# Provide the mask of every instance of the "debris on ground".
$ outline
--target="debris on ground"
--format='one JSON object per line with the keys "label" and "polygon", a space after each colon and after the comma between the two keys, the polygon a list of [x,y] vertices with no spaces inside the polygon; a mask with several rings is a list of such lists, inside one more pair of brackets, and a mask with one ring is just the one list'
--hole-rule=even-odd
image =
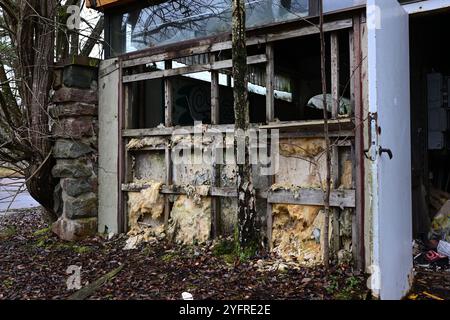
{"label": "debris on ground", "polygon": [[[350,267],[337,267],[327,272],[320,266],[312,268],[294,266],[293,262],[283,262],[278,257],[262,256],[242,259],[236,263],[236,258],[227,259],[227,250],[209,241],[201,246],[171,244],[166,241],[137,244],[137,250],[122,250],[127,237],[119,235],[108,240],[108,235],[95,237],[78,242],[62,241],[52,234],[39,209],[18,212],[0,218],[0,232],[4,235],[0,241],[0,299],[69,299],[78,289],[68,289],[67,281],[71,275],[67,273],[70,266],[80,266],[81,287],[85,288],[92,284],[102,284],[92,291],[86,299],[180,299],[182,292],[190,293],[196,300],[213,299],[308,299],[365,299],[367,295],[366,280],[365,276],[355,275]],[[124,265],[122,270],[106,281],[102,277]]]}
{"label": "debris on ground", "polygon": [[432,189],[430,193],[430,202],[432,210],[437,213],[432,220],[431,229],[429,237],[432,238],[438,238],[445,241],[450,242],[450,194],[441,190]]}
{"label": "debris on ground", "polygon": [[415,269],[414,283],[412,289],[409,294],[406,298],[408,300],[450,300],[450,269],[444,269],[440,268],[436,269],[432,269],[425,267],[417,266],[416,264]]}

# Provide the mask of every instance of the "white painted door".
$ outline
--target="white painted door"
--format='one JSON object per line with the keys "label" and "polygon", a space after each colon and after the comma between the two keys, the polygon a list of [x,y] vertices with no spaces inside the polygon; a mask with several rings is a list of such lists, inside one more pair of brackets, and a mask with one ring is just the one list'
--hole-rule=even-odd
{"label": "white painted door", "polygon": [[[372,279],[375,292],[383,299],[399,299],[406,295],[410,285],[412,270],[412,258],[411,165],[410,111],[409,42],[409,17],[396,0],[367,0],[367,13],[369,104],[370,112],[376,115],[377,122],[373,122],[371,154],[373,160],[368,168],[370,177],[367,183],[371,183],[371,195],[373,250],[372,270],[379,279]],[[383,149],[392,151],[392,160],[387,151],[379,153]]]}

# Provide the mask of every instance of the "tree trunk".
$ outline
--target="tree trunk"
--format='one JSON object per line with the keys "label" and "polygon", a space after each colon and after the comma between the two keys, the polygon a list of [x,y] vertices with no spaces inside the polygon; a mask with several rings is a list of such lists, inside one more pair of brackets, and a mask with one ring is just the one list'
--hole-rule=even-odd
{"label": "tree trunk", "polygon": [[[51,153],[51,136],[49,130],[49,118],[47,112],[47,108],[50,102],[50,91],[52,83],[52,67],[55,61],[55,53],[58,60],[66,58],[69,54],[70,40],[67,36],[69,32],[65,26],[68,18],[67,7],[82,2],[78,0],[68,0],[63,2],[54,0],[43,1],[39,0],[0,0],[0,31],[6,39],[5,43],[7,50],[0,62],[0,142],[2,146],[0,150],[0,160],[17,166],[22,169],[24,165],[29,165],[24,171],[27,186],[32,197],[40,203],[47,211],[51,220],[58,218],[53,209],[53,194],[57,181],[51,177],[51,170],[55,162]],[[83,52],[87,54],[92,50],[101,31],[103,19],[99,20],[91,38],[87,42]],[[78,47],[78,36],[73,37],[74,47]]]}
{"label": "tree trunk", "polygon": [[53,193],[56,183],[51,174],[51,170],[54,164],[54,161],[51,155],[51,150],[49,126],[49,120],[47,112],[47,107],[49,104],[49,97],[52,81],[52,68],[54,61],[54,39],[55,31],[52,22],[55,15],[56,4],[54,0],[48,1],[29,1],[30,4],[40,16],[39,21],[35,22],[34,47],[35,52],[33,65],[38,67],[33,68],[32,78],[28,85],[31,89],[29,93],[28,105],[30,116],[30,141],[33,152],[29,167],[26,171],[27,186],[32,197],[38,201],[47,211],[51,220],[55,220],[57,218],[53,210]]}
{"label": "tree trunk", "polygon": [[330,205],[331,179],[331,146],[329,134],[328,119],[327,94],[326,71],[326,59],[325,42],[323,26],[323,0],[319,0],[319,4],[320,26],[319,24],[320,32],[321,60],[321,76],[323,99],[324,136],[326,143],[326,184],[324,192],[324,202],[325,218],[323,230],[323,259],[325,268],[329,269],[329,227]]}
{"label": "tree trunk", "polygon": [[244,0],[233,0],[232,27],[232,45],[233,67],[234,89],[235,134],[235,145],[239,145],[238,141],[244,140],[244,163],[238,163],[238,230],[239,244],[242,250],[255,248],[259,246],[258,235],[256,224],[256,202],[255,192],[252,181],[252,168],[249,159],[249,140],[246,132],[249,126],[248,86],[247,65],[246,35],[245,18],[245,7]]}

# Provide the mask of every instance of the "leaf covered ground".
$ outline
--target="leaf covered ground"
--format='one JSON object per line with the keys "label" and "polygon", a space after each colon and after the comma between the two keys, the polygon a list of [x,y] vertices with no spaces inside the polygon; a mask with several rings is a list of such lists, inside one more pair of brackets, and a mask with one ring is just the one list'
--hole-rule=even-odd
{"label": "leaf covered ground", "polygon": [[69,266],[81,267],[81,285],[86,286],[123,264],[123,269],[113,278],[90,295],[89,299],[180,299],[182,292],[190,292],[196,300],[207,299],[365,299],[368,294],[365,277],[358,275],[354,275],[349,267],[334,268],[328,273],[321,268],[294,268],[271,257],[257,257],[238,263],[224,248],[213,244],[202,246],[180,246],[163,242],[142,245],[136,250],[123,250],[126,237],[116,237],[109,240],[99,236],[80,242],[74,243],[61,241],[53,235],[43,219],[39,208],[12,213],[6,216],[0,216],[0,299],[68,299],[76,290],[67,289],[68,271]]}

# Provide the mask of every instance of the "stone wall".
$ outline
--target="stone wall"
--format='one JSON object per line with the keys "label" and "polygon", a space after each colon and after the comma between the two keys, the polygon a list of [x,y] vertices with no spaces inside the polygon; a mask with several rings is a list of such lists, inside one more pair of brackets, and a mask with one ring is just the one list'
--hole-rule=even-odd
{"label": "stone wall", "polygon": [[98,94],[97,83],[98,75],[98,60],[75,57],[56,68],[53,103],[49,108],[49,113],[52,118],[52,133],[54,141],[53,155],[56,160],[56,164],[52,171],[52,175],[60,180],[54,192],[55,204],[55,210],[60,218],[53,225],[52,230],[62,239],[71,241],[78,240],[96,233],[98,221],[98,140]]}

